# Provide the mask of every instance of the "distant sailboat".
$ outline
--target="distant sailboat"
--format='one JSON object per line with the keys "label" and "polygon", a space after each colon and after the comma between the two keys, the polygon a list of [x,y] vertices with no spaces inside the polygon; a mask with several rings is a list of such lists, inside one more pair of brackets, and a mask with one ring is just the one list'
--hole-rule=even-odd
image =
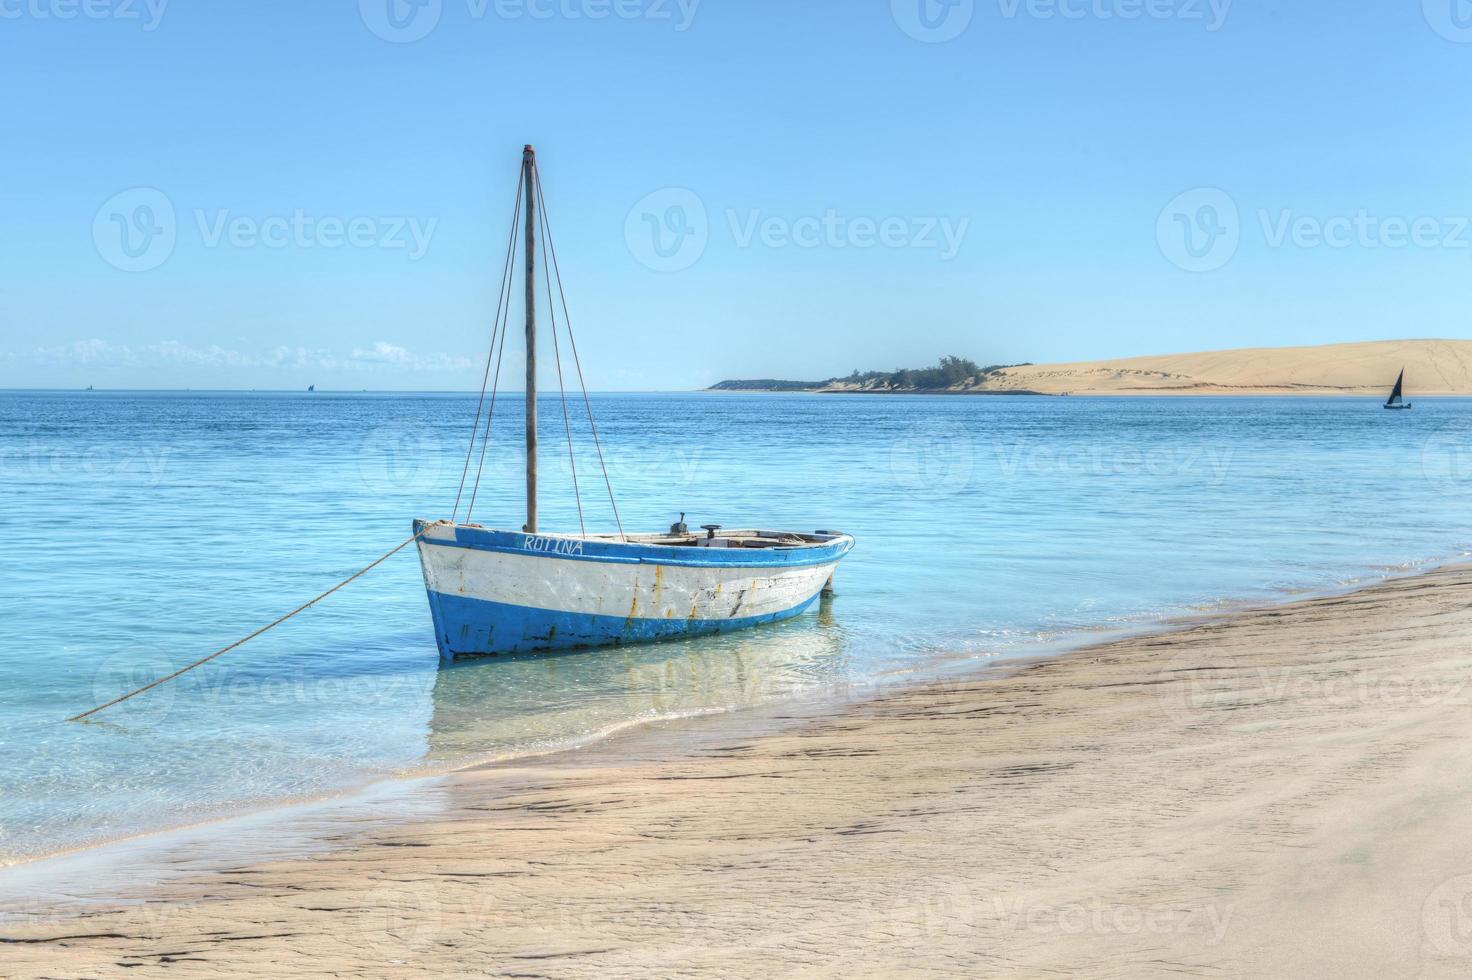
{"label": "distant sailboat", "polygon": [[1398,376],[1391,394],[1383,407],[1392,410],[1407,410],[1413,408],[1412,403],[1403,402],[1403,390],[1404,368]]}
{"label": "distant sailboat", "polygon": [[310,393],[315,392],[315,385],[309,385],[307,391]]}

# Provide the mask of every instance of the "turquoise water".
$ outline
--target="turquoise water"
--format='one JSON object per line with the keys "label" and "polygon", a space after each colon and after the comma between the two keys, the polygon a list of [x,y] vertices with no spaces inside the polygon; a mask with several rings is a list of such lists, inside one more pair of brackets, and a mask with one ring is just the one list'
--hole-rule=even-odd
{"label": "turquoise water", "polygon": [[[1361,399],[1148,399],[622,394],[593,398],[626,527],[659,530],[685,510],[689,523],[848,530],[860,543],[838,572],[838,598],[798,620],[722,638],[439,668],[416,557],[411,549],[288,624],[194,673],[80,726],[61,719],[204,655],[294,607],[406,538],[412,517],[447,517],[462,470],[474,396],[200,393],[0,393],[0,839],[0,862],[355,786],[379,777],[573,745],[642,720],[717,711],[904,674],[949,658],[982,658],[1101,629],[1147,625],[1164,617],[1347,585],[1460,557],[1472,546],[1472,400],[1429,400],[1398,414]],[[521,526],[519,413],[509,401],[500,407],[475,516],[488,525]],[[559,406],[543,404],[544,528],[577,529]],[[595,458],[576,456],[589,530],[613,527]]]}

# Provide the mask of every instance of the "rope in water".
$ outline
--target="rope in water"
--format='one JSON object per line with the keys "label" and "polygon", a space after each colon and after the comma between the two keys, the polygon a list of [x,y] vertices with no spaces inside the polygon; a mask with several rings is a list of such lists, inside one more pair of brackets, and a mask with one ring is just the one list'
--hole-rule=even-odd
{"label": "rope in water", "polygon": [[426,525],[413,535],[369,564],[314,598],[248,635],[170,674],[96,707],[67,719],[68,722],[76,722],[151,690],[211,661],[259,636],[309,608],[373,569],[418,539],[434,525]]}

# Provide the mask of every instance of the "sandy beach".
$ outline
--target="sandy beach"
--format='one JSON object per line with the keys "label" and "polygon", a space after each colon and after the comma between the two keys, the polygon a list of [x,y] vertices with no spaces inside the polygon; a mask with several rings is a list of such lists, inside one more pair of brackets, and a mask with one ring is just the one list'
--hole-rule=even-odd
{"label": "sandy beach", "polygon": [[1265,608],[961,680],[885,690],[784,719],[739,715],[635,731],[591,750],[463,772],[434,785],[439,800],[423,818],[342,822],[324,853],[260,863],[234,857],[224,836],[216,866],[77,909],[33,905],[0,925],[0,977],[415,976],[1179,976],[1452,977],[1472,972],[1472,679],[1470,569],[1454,567],[1333,597]]}
{"label": "sandy beach", "polygon": [[[1404,370],[1408,397],[1472,396],[1472,341],[1449,339],[1406,339],[1284,347],[1226,349],[1058,363],[1026,363],[994,368],[945,387],[893,387],[892,377],[834,378],[822,383],[726,380],[708,390],[742,391],[805,390],[827,393],[898,394],[1022,394],[1134,396],[1248,396],[1387,397],[1399,373]],[[797,384],[799,388],[776,387]]]}
{"label": "sandy beach", "polygon": [[1086,362],[1021,365],[1007,368],[989,377],[980,389],[995,391],[1024,390],[1052,394],[1167,395],[1297,395],[1386,397],[1400,369],[1406,372],[1407,391],[1417,396],[1472,394],[1472,341],[1426,339],[1345,343],[1303,347],[1255,348],[1144,356]]}

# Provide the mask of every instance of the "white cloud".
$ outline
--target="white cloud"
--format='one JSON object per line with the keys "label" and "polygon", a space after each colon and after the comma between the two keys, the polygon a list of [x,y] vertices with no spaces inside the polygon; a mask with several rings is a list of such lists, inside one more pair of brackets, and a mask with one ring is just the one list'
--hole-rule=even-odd
{"label": "white cloud", "polygon": [[45,362],[92,364],[100,363],[127,364],[135,363],[135,356],[129,347],[110,344],[104,340],[94,338],[51,347],[38,348],[33,352],[36,359]]}
{"label": "white cloud", "polygon": [[73,364],[97,367],[125,367],[179,365],[202,367],[266,368],[299,368],[329,370],[374,370],[389,367],[418,372],[455,372],[469,370],[473,365],[471,359],[438,353],[414,353],[399,345],[381,340],[368,348],[356,348],[344,358],[328,351],[286,346],[256,352],[242,351],[214,345],[195,347],[172,339],[140,346],[116,344],[97,338],[33,349],[29,356],[0,351],[0,361],[30,360],[51,364]]}
{"label": "white cloud", "polygon": [[379,340],[370,349],[355,348],[351,355],[353,359],[375,363],[393,363],[398,364],[407,363],[410,358],[409,352],[403,347]]}
{"label": "white cloud", "polygon": [[352,359],[366,364],[402,366],[414,371],[463,371],[473,367],[471,359],[463,356],[453,357],[442,353],[414,354],[401,346],[380,340],[370,348],[355,348],[351,355]]}

